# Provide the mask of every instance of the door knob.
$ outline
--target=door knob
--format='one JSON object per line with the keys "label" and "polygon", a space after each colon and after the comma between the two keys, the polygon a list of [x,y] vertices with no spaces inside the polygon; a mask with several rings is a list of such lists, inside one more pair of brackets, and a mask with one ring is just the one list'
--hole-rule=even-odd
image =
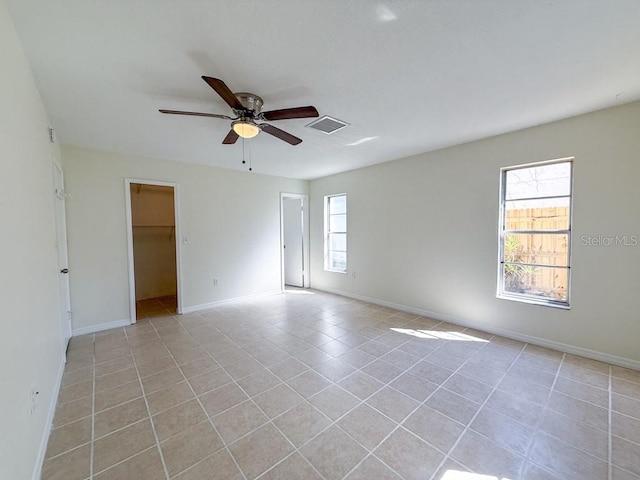
{"label": "door knob", "polygon": [[60,270],[60,273],[67,274],[68,274],[69,271],[68,268],[64,268]]}

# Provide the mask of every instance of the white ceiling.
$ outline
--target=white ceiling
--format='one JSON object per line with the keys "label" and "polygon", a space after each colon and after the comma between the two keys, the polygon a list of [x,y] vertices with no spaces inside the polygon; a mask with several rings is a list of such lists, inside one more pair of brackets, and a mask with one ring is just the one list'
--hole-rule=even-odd
{"label": "white ceiling", "polygon": [[349,122],[350,126],[330,136],[304,127],[306,119],[277,121],[272,124],[303,139],[303,144],[292,146],[264,133],[244,144],[256,172],[309,179],[453,145],[640,99],[640,0],[233,0],[5,0],[60,142],[103,150],[241,169],[242,141],[232,146],[220,144],[230,127],[227,120],[159,114],[158,108],[230,114],[231,110],[201,78],[201,74],[223,79],[233,91],[250,91],[264,98],[265,110],[314,104],[321,113]]}

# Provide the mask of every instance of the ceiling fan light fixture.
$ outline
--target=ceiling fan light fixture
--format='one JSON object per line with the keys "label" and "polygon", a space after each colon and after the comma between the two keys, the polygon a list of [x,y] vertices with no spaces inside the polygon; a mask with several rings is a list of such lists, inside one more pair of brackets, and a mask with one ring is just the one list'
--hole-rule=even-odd
{"label": "ceiling fan light fixture", "polygon": [[232,123],[232,128],[240,137],[249,139],[255,137],[260,131],[259,126],[254,123],[250,121],[243,120],[239,120]]}

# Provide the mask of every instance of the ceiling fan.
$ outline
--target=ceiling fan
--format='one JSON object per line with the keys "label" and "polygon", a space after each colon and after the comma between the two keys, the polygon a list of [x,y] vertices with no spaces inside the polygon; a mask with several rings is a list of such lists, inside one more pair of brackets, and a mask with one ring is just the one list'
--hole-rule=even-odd
{"label": "ceiling fan", "polygon": [[243,92],[233,93],[222,80],[206,76],[201,77],[230,106],[236,116],[232,117],[225,115],[160,109],[160,113],[209,117],[231,120],[231,129],[224,139],[222,144],[234,144],[239,137],[248,138],[254,138],[261,130],[292,145],[297,145],[303,141],[301,139],[267,123],[257,123],[257,122],[289,119],[319,117],[318,111],[312,106],[288,108],[262,112],[263,100],[255,94]]}

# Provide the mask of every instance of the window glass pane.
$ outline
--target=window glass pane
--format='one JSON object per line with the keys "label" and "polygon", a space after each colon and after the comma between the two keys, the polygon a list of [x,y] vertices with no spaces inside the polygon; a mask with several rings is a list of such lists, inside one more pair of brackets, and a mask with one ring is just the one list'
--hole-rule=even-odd
{"label": "window glass pane", "polygon": [[340,214],[338,215],[331,215],[329,218],[329,232],[346,232],[346,214]]}
{"label": "window glass pane", "polygon": [[341,214],[346,213],[346,195],[339,195],[341,196],[329,197],[329,212],[331,215],[336,214]]}
{"label": "window glass pane", "polygon": [[330,245],[329,243],[329,248],[331,251],[335,250],[342,251],[346,251],[346,234],[338,233],[340,234],[330,234],[329,237]]}
{"label": "window glass pane", "polygon": [[504,262],[529,263],[545,265],[564,266],[568,266],[569,243],[567,234],[544,234],[509,234],[505,236],[504,243]]}
{"label": "window glass pane", "polygon": [[347,247],[347,223],[346,200],[346,194],[331,196],[325,197],[326,205],[325,216],[325,250],[326,254],[325,261],[325,269],[341,272],[346,272],[347,268],[347,257],[346,253]]}
{"label": "window glass pane", "polygon": [[346,271],[347,265],[347,256],[346,252],[342,252],[330,251],[329,254],[329,268],[335,270]]}
{"label": "window glass pane", "polygon": [[570,213],[568,196],[563,198],[541,199],[522,201],[505,201],[505,228],[508,230],[569,230],[569,217]]}
{"label": "window glass pane", "polygon": [[553,196],[570,195],[571,184],[570,180],[571,162],[560,163],[510,170],[506,172],[506,186],[505,199],[509,200],[523,198],[535,198]]}
{"label": "window glass pane", "polygon": [[546,299],[561,301],[567,301],[568,273],[568,268],[543,267],[512,264],[504,264],[504,291],[508,293],[513,293],[529,295]]}

